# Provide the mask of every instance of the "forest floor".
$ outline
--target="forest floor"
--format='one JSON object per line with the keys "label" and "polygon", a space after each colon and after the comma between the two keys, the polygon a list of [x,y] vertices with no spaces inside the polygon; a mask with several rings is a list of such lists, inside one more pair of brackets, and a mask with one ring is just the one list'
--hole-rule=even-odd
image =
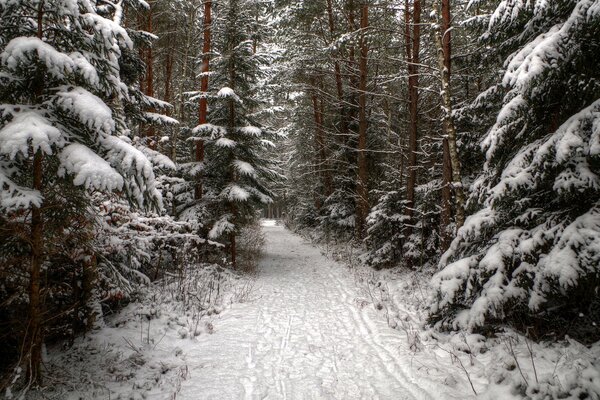
{"label": "forest floor", "polygon": [[[553,398],[558,392],[567,394],[564,398],[580,398],[583,390],[593,399],[600,390],[600,345],[587,348],[575,342],[556,345],[532,343],[511,331],[490,340],[474,334],[439,334],[424,326],[425,278],[412,273],[387,271],[378,272],[336,261],[340,255],[318,247],[272,221],[263,221],[266,244],[255,279],[235,278],[219,281],[218,287],[230,293],[200,317],[165,290],[151,295],[139,304],[132,304],[107,322],[105,327],[77,341],[69,350],[53,349],[45,364],[49,369],[51,386],[34,398],[87,399],[216,399],[220,400],[255,399],[471,399]],[[206,275],[198,277],[198,283],[206,280]]]}

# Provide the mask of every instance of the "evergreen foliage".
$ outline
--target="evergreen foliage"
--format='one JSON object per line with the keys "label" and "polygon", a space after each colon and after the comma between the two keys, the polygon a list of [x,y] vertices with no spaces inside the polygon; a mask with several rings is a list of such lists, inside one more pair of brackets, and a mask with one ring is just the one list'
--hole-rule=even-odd
{"label": "evergreen foliage", "polygon": [[598,238],[600,233],[598,201],[599,196],[598,157],[598,101],[600,89],[595,61],[599,55],[600,11],[595,1],[530,2],[502,1],[490,16],[488,30],[482,37],[483,41],[497,47],[501,53],[511,51],[504,64],[500,83],[482,94],[476,103],[498,90],[505,94],[495,122],[483,140],[486,159],[483,170],[474,183],[471,202],[478,210],[469,217],[441,262],[442,270],[433,279],[439,293],[432,306],[432,317],[440,326],[473,329],[508,318],[523,325],[530,314],[542,320],[558,314],[567,319],[582,313],[589,314],[588,308],[596,301],[600,279]]}
{"label": "evergreen foliage", "polygon": [[210,86],[218,91],[210,99],[209,123],[198,125],[193,131],[193,140],[203,140],[206,148],[206,157],[202,167],[202,179],[205,192],[203,203],[207,205],[211,221],[208,235],[212,239],[228,239],[232,262],[235,267],[235,238],[244,226],[256,220],[258,208],[273,201],[273,194],[267,185],[279,177],[272,162],[268,160],[268,151],[274,147],[273,140],[277,135],[257,121],[254,116],[263,105],[255,95],[260,90],[262,67],[268,64],[270,56],[259,51],[256,24],[260,11],[252,1],[231,0],[220,4],[214,51],[217,55],[214,61],[213,72],[210,77]]}

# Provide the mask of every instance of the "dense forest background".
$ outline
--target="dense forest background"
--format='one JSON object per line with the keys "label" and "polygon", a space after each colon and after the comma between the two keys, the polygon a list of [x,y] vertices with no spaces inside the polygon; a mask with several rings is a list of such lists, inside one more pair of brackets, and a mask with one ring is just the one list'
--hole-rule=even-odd
{"label": "dense forest background", "polygon": [[102,323],[102,318],[135,298],[140,287],[170,274],[181,274],[190,265],[250,269],[259,244],[254,240],[259,214],[281,216],[292,229],[311,232],[321,242],[350,243],[360,250],[360,261],[376,269],[399,268],[430,272],[435,295],[429,300],[429,323],[441,330],[471,330],[490,334],[506,323],[537,340],[571,336],[589,344],[600,338],[600,71],[600,2],[591,0],[524,1],[516,0],[326,0],[304,1],[274,0],[0,0],[0,339],[0,366],[10,381],[19,365],[30,383],[40,382],[43,344],[71,338]]}

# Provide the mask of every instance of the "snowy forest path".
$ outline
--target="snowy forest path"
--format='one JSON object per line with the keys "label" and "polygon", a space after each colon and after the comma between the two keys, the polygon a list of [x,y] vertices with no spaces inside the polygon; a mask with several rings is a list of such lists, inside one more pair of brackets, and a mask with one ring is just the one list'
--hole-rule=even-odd
{"label": "snowy forest path", "polygon": [[314,246],[280,226],[270,224],[263,227],[267,240],[264,256],[259,266],[259,277],[249,302],[235,305],[216,322],[214,334],[199,338],[199,343],[186,354],[190,375],[182,384],[178,399],[423,399],[430,399],[438,397],[415,382],[411,373],[411,357],[404,337],[387,326],[386,322],[360,294],[351,273],[343,266],[328,259]]}

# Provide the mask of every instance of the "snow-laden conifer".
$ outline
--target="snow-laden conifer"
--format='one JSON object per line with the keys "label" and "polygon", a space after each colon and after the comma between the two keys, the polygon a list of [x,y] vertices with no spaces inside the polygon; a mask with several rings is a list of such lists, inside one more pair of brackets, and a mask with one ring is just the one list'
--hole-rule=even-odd
{"label": "snow-laden conifer", "polygon": [[600,160],[600,86],[595,61],[600,53],[600,8],[597,1],[527,2],[504,0],[491,15],[488,30],[482,40],[499,41],[499,49],[513,49],[506,60],[499,88],[505,93],[501,109],[482,143],[486,156],[484,169],[474,183],[471,203],[479,209],[469,217],[440,263],[443,268],[433,279],[438,292],[432,306],[432,317],[446,326],[471,329],[507,317],[515,320],[526,314],[548,312],[549,309],[563,313],[578,309],[584,311],[597,294],[600,281],[600,179],[598,167]]}
{"label": "snow-laden conifer", "polygon": [[208,123],[199,125],[193,129],[193,140],[203,140],[206,148],[205,160],[202,166],[202,179],[205,192],[203,202],[208,205],[213,221],[209,231],[209,239],[228,240],[232,262],[235,267],[235,238],[242,226],[256,218],[257,207],[272,202],[272,193],[268,186],[269,182],[278,177],[269,158],[268,151],[272,151],[275,134],[255,118],[262,105],[254,94],[260,89],[261,67],[266,64],[271,56],[261,52],[253,35],[253,28],[257,18],[255,6],[252,2],[241,0],[231,0],[220,4],[219,20],[223,23],[215,28],[217,33],[214,50],[218,55],[214,60],[213,75],[211,73]]}

